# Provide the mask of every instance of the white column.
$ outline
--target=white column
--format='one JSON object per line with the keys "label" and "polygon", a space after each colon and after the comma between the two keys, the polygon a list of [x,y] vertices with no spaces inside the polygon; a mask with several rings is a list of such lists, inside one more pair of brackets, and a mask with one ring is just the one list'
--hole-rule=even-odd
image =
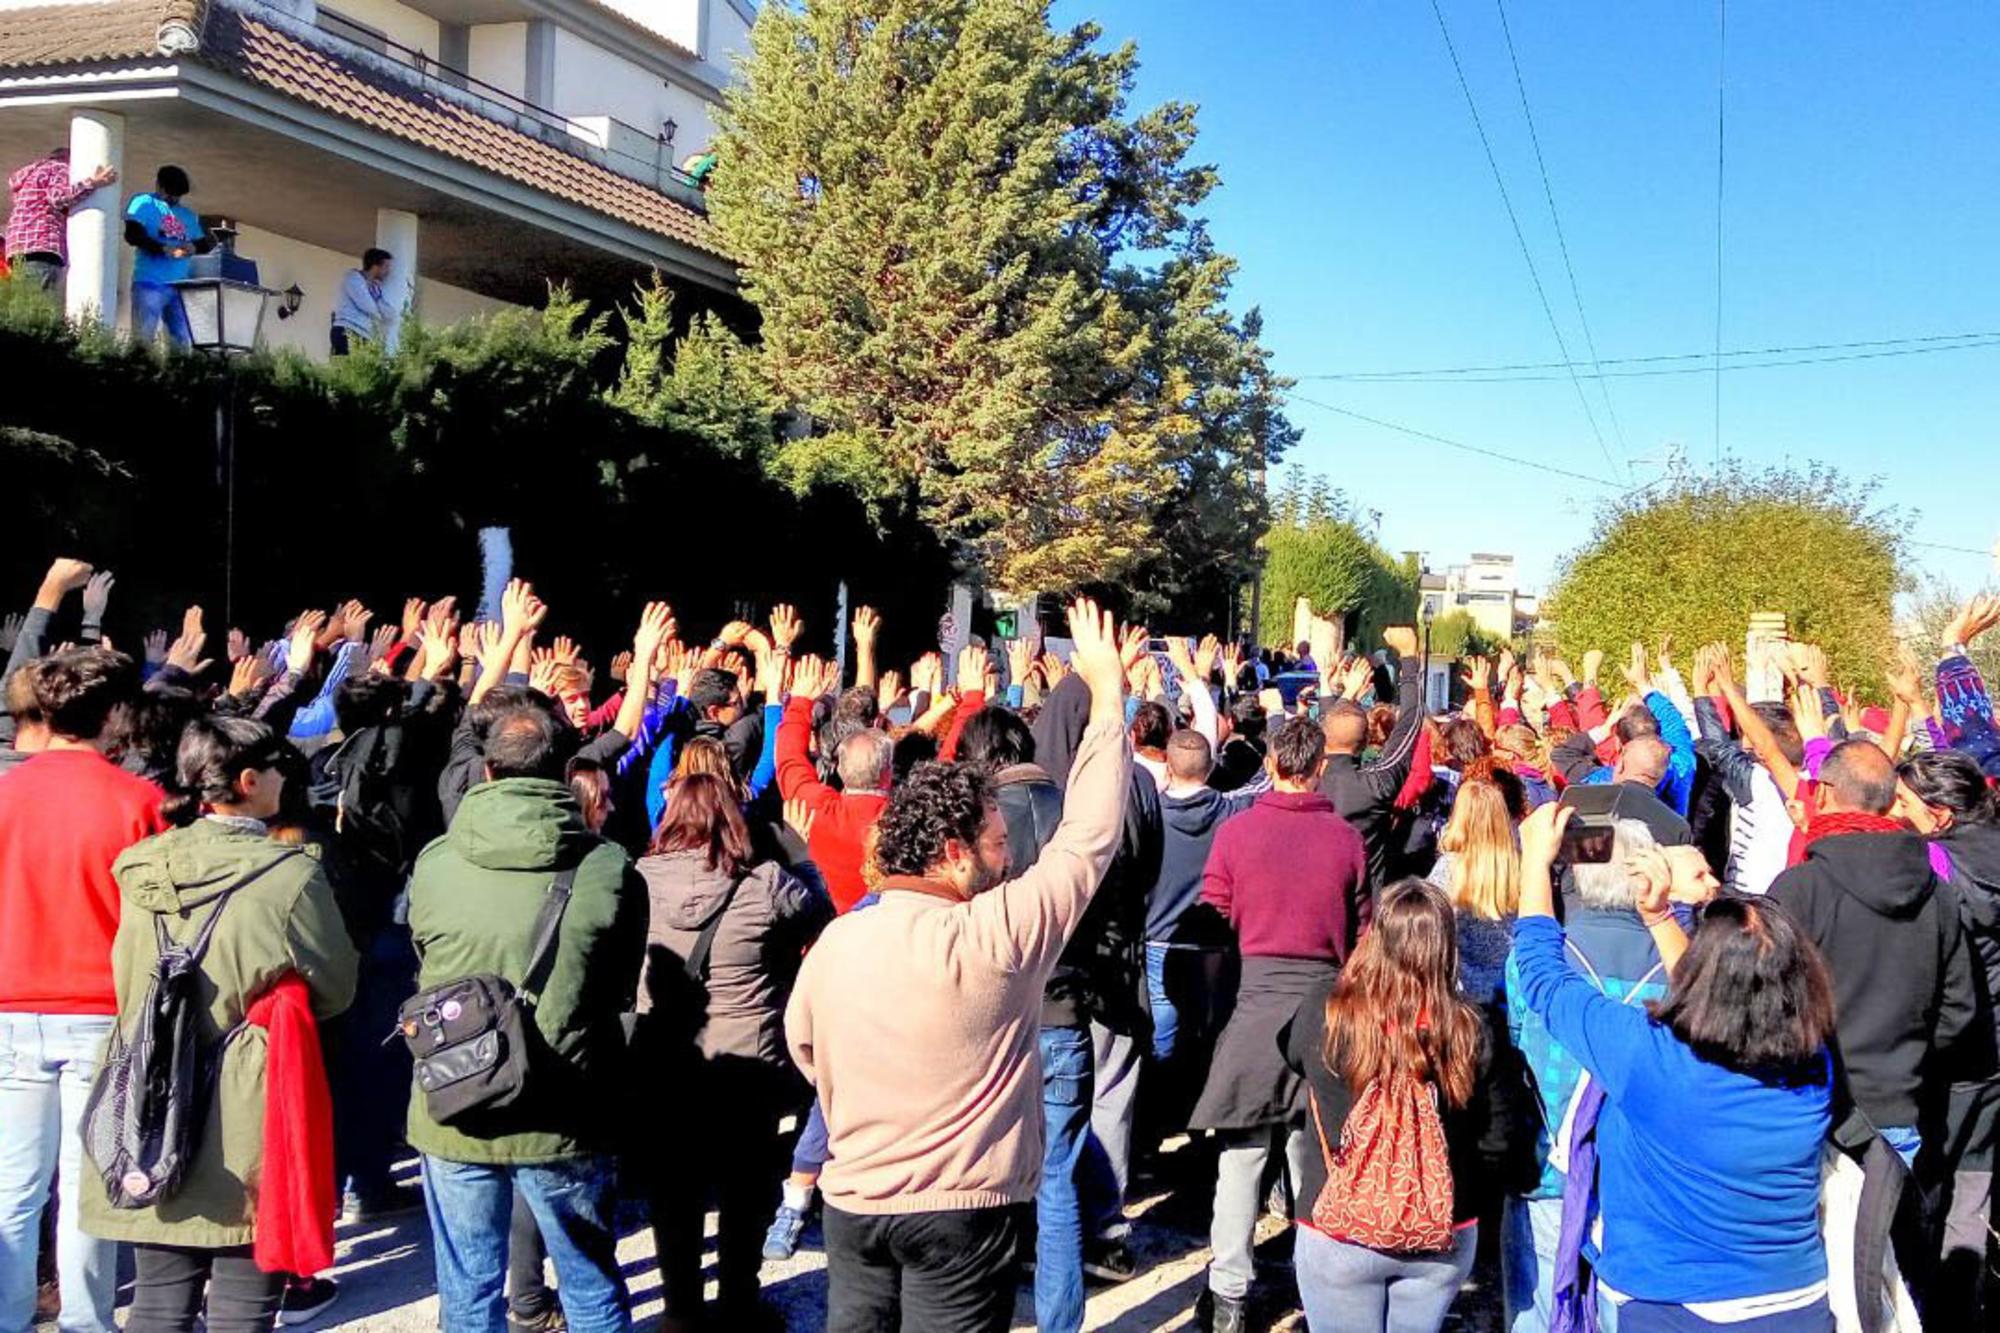
{"label": "white column", "polygon": [[[124,182],[95,190],[71,208],[67,221],[68,270],[66,292],[66,313],[73,319],[116,324],[118,309]],[[73,178],[83,176],[106,164],[123,174],[124,118],[119,114],[97,111],[80,111],[72,115],[70,126],[70,167]]]}
{"label": "white column", "polygon": [[391,209],[378,209],[375,245],[393,255],[392,273],[385,289],[385,298],[397,314],[385,340],[387,350],[394,351],[398,343],[403,320],[415,311],[419,254],[420,220],[415,213]]}

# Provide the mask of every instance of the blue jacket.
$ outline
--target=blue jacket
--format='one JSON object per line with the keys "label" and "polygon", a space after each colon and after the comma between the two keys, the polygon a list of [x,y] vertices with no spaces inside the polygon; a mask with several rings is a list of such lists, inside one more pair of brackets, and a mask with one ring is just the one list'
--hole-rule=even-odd
{"label": "blue jacket", "polygon": [[1821,1147],[1830,1125],[1830,1058],[1815,1082],[1790,1084],[1758,1079],[1702,1060],[1642,1008],[1610,1000],[1569,965],[1562,927],[1548,917],[1530,917],[1517,922],[1514,959],[1526,1005],[1601,1084],[1608,1099],[1599,1128],[1603,1237],[1599,1274],[1611,1287],[1641,1300],[1672,1303],[1734,1299],[1794,1290],[1826,1279],[1828,1270],[1818,1225]]}
{"label": "blue jacket", "polygon": [[[1584,1069],[1577,1056],[1552,1034],[1543,1019],[1528,1004],[1520,969],[1518,937],[1506,961],[1504,980],[1510,1039],[1524,1057],[1536,1087],[1543,1120],[1535,1148],[1542,1176],[1531,1198],[1551,1199],[1563,1197],[1564,1175],[1548,1162],[1549,1152]],[[1666,993],[1666,973],[1650,934],[1634,912],[1585,908],[1567,898],[1568,946],[1572,965],[1595,972],[1605,995],[1638,1008]]]}
{"label": "blue jacket", "polygon": [[[1655,690],[1645,696],[1644,703],[1658,725],[1660,740],[1671,748],[1667,769],[1657,788],[1658,794],[1675,812],[1685,818],[1688,813],[1696,767],[1696,745],[1685,719],[1674,705],[1662,692]],[[1593,785],[1612,781],[1613,768],[1603,765],[1579,780]]]}

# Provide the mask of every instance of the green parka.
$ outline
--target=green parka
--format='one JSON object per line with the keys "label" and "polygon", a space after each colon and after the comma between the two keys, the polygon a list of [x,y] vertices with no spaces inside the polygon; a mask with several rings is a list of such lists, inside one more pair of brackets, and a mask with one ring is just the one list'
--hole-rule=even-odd
{"label": "green parka", "polygon": [[614,1148],[625,1061],[623,1016],[632,1010],[647,937],[648,902],[645,885],[620,848],[589,832],[567,784],[545,779],[511,778],[480,783],[465,795],[446,834],[426,847],[416,862],[409,893],[409,924],[420,961],[419,990],[474,974],[499,974],[519,988],[526,975],[535,919],[556,873],[573,865],[577,871],[553,959],[536,997],[535,1024],[554,1057],[539,1064],[523,1100],[475,1125],[441,1126],[430,1118],[421,1091],[413,1087],[408,1120],[409,1144],[427,1154],[458,1163],[539,1165]]}
{"label": "green parka", "polygon": [[263,1157],[266,1037],[262,1027],[238,1028],[250,1003],[286,972],[297,972],[310,991],[314,1013],[323,1018],[346,1009],[354,992],[357,956],[322,870],[313,857],[242,824],[204,818],[143,840],[121,852],[112,868],[121,893],[121,916],[111,955],[122,1032],[134,1031],[158,954],[156,919],[175,942],[192,942],[224,892],[231,889],[198,970],[205,1013],[199,1038],[211,1049],[229,1033],[201,1136],[176,1193],[151,1207],[114,1210],[94,1165],[83,1189],[83,1229],[93,1236],[120,1241],[216,1249],[248,1245],[254,1240],[255,1194]]}

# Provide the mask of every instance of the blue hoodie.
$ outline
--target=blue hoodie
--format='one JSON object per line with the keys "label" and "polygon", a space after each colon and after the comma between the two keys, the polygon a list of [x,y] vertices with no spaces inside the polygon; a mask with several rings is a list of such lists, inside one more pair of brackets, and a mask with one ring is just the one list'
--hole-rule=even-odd
{"label": "blue hoodie", "polygon": [[1248,807],[1259,793],[1255,788],[1225,794],[1204,786],[1193,793],[1177,796],[1162,794],[1160,801],[1163,829],[1163,847],[1158,879],[1148,896],[1145,934],[1149,943],[1173,942],[1180,919],[1200,896],[1203,872],[1215,831],[1230,817]]}

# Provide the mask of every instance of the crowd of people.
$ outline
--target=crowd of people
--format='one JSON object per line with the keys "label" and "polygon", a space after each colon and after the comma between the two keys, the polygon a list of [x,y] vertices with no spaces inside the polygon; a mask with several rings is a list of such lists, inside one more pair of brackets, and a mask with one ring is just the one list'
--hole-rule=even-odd
{"label": "crowd of people", "polygon": [[[382,625],[360,601],[300,613],[266,641],[188,609],[177,634],[106,635],[112,575],[59,558],[24,615],[9,617],[0,763],[0,1333],[55,1310],[65,1333],[111,1333],[122,1243],[132,1249],[128,1329],[236,1332],[311,1319],[331,1303],[334,1223],[424,1210],[447,1333],[629,1328],[620,1214],[651,1222],[667,1328],[774,1328],[759,1269],[818,1237],[827,1261],[826,1329],[1005,1330],[1025,1281],[1041,1330],[1080,1329],[1088,1283],[1136,1275],[1128,1198],[1171,1155],[1212,1203],[1203,1328],[1251,1327],[1259,1218],[1275,1203],[1291,1222],[1289,1282],[1313,1330],[1438,1330],[1487,1243],[1511,1333],[1598,1328],[1756,1332],[1984,1327],[2000,1081],[1992,992],[2000,980],[2000,732],[1965,646],[2000,622],[2000,598],[1969,604],[1933,672],[1898,652],[1884,709],[1833,689],[1823,653],[1787,643],[1741,672],[1726,646],[1633,648],[1609,690],[1602,655],[1473,660],[1451,711],[1427,715],[1415,632],[1392,627],[1379,651],[1276,654],[1122,626],[1088,599],[1068,607],[1065,635],[926,652],[903,672],[883,667],[875,612],[817,631],[833,659],[804,653],[808,625],[791,606],[689,641],[659,602],[599,668],[520,579],[474,614],[412,597]],[[714,1212],[714,1300],[706,1300],[704,1216]],[[421,1193],[396,1184],[405,1149],[421,1158]],[[1315,676],[1290,704],[1272,674]]]}

